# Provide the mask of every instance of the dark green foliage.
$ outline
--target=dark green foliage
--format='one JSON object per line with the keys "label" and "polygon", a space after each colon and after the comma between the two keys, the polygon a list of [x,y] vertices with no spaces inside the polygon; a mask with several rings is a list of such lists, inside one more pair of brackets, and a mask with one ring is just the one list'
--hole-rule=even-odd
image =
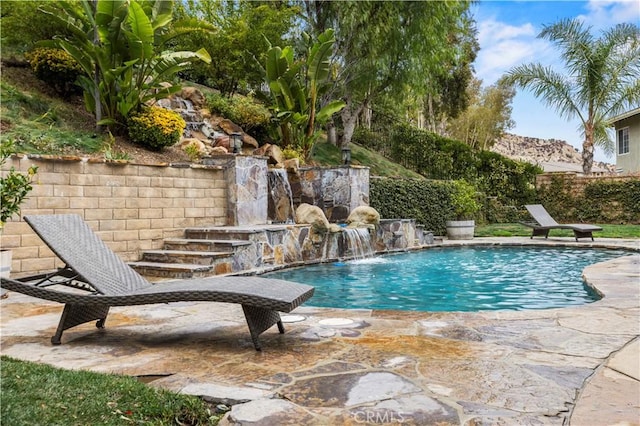
{"label": "dark green foliage", "polygon": [[551,215],[559,221],[566,222],[587,222],[621,224],[640,224],[640,179],[634,178],[621,181],[597,180],[586,185],[583,192],[575,191],[572,179],[561,176],[554,176],[549,184],[540,187],[538,191],[538,201],[545,206]]}
{"label": "dark green foliage", "polygon": [[616,182],[608,181],[595,181],[585,187],[584,192],[584,196],[579,199],[576,208],[576,216],[585,221],[596,221],[606,223],[621,223],[619,224],[631,223],[640,224],[640,179]]}
{"label": "dark green foliage", "polygon": [[527,213],[526,215],[524,209],[520,209],[515,205],[507,205],[503,204],[495,197],[486,197],[482,208],[482,212],[484,216],[484,220],[488,223],[494,224],[511,223],[530,220]]}
{"label": "dark green foliage", "polygon": [[236,124],[243,128],[243,130],[258,140],[261,144],[272,140],[268,135],[268,130],[271,117],[271,114],[265,106],[253,98],[237,96],[231,97],[225,97],[216,93],[207,94],[207,103],[208,107],[212,113],[216,113],[232,121]]}
{"label": "dark green foliage", "polygon": [[384,156],[390,159],[390,145],[388,142],[389,138],[384,133],[370,130],[365,127],[357,127],[352,138],[352,142]]}
{"label": "dark green foliage", "polygon": [[[14,215],[20,212],[20,205],[26,198],[28,193],[33,189],[31,184],[34,176],[37,171],[37,166],[31,166],[26,173],[17,172],[13,166],[4,176],[0,177],[0,231],[3,227],[5,222]],[[16,153],[14,141],[6,140],[0,143],[0,166],[4,165],[7,159],[12,155]]]}
{"label": "dark green foliage", "polygon": [[488,151],[479,151],[474,153],[478,161],[476,167],[477,175],[474,181],[478,190],[491,197],[495,197],[502,203],[506,205],[519,206],[529,203],[535,199],[536,192],[535,187],[535,181],[536,175],[542,172],[540,168],[529,163],[515,161],[496,153]]}
{"label": "dark green foliage", "polygon": [[7,58],[12,55],[21,55],[33,48],[36,42],[43,40],[51,40],[55,36],[66,36],[69,32],[66,25],[52,21],[49,17],[39,11],[42,6],[56,4],[59,0],[1,0],[0,5],[0,26],[2,31],[1,44],[2,57]]}
{"label": "dark green foliage", "polygon": [[83,72],[82,69],[72,56],[62,49],[50,48],[38,48],[26,55],[26,56],[35,75],[41,80],[53,87],[59,93],[64,96],[80,93],[80,88],[75,83],[78,76]]}
{"label": "dark green foliage", "polygon": [[383,219],[402,218],[413,218],[419,223],[424,225],[426,230],[432,231],[437,235],[444,235],[446,228],[446,221],[455,217],[455,211],[452,201],[452,194],[455,187],[449,182],[429,180],[400,179],[390,178],[372,178],[370,182],[370,205],[377,210]]}
{"label": "dark green foliage", "polygon": [[542,170],[528,163],[514,161],[499,154],[487,151],[475,151],[462,142],[442,137],[436,134],[407,125],[399,125],[387,132],[374,132],[360,129],[354,136],[357,142],[388,157],[392,160],[430,179],[449,180],[465,180],[473,184],[478,192],[487,197],[482,212],[485,219],[490,221],[517,220],[518,213],[515,208],[534,201],[536,193],[535,188],[535,178]]}
{"label": "dark green foliage", "polygon": [[386,133],[359,129],[353,140],[370,149],[375,150],[410,169],[430,179],[455,180],[466,180],[475,184],[478,190],[489,196],[496,197],[504,204],[524,204],[533,200],[535,193],[534,183],[536,175],[542,172],[539,168],[528,163],[514,161],[499,154],[487,151],[475,151],[463,142],[442,137],[436,134],[407,125],[401,125]]}
{"label": "dark green foliage", "polygon": [[263,73],[262,69],[270,43],[274,45],[284,45],[288,43],[286,39],[293,28],[293,21],[300,10],[293,2],[259,1],[225,2],[218,0],[184,0],[176,3],[176,17],[181,18],[199,18],[216,25],[217,31],[209,33],[195,32],[178,38],[176,49],[196,49],[205,48],[214,59],[210,64],[196,63],[193,68],[181,73],[182,78],[218,89],[224,96],[231,96],[236,93],[246,93],[259,87],[263,80]]}
{"label": "dark green foliage", "polygon": [[[84,70],[76,82],[82,87],[86,109],[95,114],[96,126],[109,125],[112,132],[122,132],[130,114],[137,111],[149,101],[165,98],[178,91],[180,87],[172,83],[173,75],[190,67],[193,62],[199,61],[210,62],[210,57],[206,50],[188,51],[175,51],[171,48],[175,37],[195,31],[212,31],[214,27],[201,21],[178,21],[173,19],[173,2],[156,1],[152,2],[132,0],[97,0],[90,2],[86,0],[82,2],[64,1],[51,3],[42,8],[50,20],[66,26],[72,34],[67,37],[55,37],[53,42],[43,44],[63,49],[73,57]],[[93,43],[87,35],[97,38]]]}
{"label": "dark green foliage", "polygon": [[445,138],[433,133],[425,131],[409,125],[401,125],[395,127],[389,136],[390,151],[391,159],[431,179],[463,179],[472,181],[476,174],[476,161],[473,151],[465,143]]}
{"label": "dark green foliage", "polygon": [[573,208],[575,204],[574,198],[571,192],[572,184],[563,176],[553,176],[549,184],[540,186],[537,193],[537,202],[544,205],[546,209],[552,217],[559,221],[565,221],[570,220],[573,216]]}

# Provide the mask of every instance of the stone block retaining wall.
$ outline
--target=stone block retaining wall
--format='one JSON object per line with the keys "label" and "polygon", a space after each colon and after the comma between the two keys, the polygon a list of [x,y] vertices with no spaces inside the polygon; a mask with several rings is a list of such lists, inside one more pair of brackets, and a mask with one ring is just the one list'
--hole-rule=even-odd
{"label": "stone block retaining wall", "polygon": [[[183,236],[185,227],[205,225],[227,225],[227,183],[222,166],[192,166],[181,167],[92,162],[76,157],[66,159],[42,156],[11,157],[3,167],[3,172],[14,166],[16,170],[25,171],[33,164],[38,167],[33,190],[22,206],[22,215],[37,214],[58,214],[73,213],[81,215],[106,243],[126,261],[138,260],[141,250],[162,248],[163,239]],[[48,271],[62,265],[25,222],[15,217],[6,223],[0,238],[0,247],[13,250],[12,275]]]}

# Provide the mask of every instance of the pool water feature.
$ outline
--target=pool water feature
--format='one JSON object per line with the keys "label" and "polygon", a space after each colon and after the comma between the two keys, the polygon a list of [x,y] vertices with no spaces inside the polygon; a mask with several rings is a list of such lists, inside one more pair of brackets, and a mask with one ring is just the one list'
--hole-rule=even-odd
{"label": "pool water feature", "polygon": [[371,257],[374,255],[374,251],[369,230],[366,228],[344,228],[343,230],[346,247],[345,252],[349,253],[354,260],[363,259]]}
{"label": "pool water feature", "polygon": [[432,311],[460,311],[546,309],[585,304],[598,300],[598,295],[584,284],[581,275],[586,266],[628,254],[624,250],[538,247],[492,247],[436,248],[415,252],[383,256],[361,260],[313,265],[270,273],[270,277],[310,284],[316,287],[314,296],[306,304],[321,307]]}

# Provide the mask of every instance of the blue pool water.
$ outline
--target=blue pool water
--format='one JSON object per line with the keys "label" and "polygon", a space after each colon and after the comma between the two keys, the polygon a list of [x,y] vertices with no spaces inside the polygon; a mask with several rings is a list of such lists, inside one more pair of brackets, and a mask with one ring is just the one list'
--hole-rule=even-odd
{"label": "blue pool water", "polygon": [[468,248],[432,249],[416,252],[377,257],[364,260],[313,265],[270,273],[268,277],[306,283],[317,287],[314,296],[306,304],[323,307],[434,311],[458,311],[543,309],[585,304],[597,300],[598,296],[584,285],[581,275],[585,266],[625,255],[623,250],[529,247]]}

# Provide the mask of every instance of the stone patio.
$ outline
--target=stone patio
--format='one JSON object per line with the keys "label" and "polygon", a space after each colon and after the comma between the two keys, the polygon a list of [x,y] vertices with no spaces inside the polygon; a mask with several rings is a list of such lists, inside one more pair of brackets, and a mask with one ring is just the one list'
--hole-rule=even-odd
{"label": "stone patio", "polygon": [[[240,306],[208,303],[180,303],[135,307],[113,308],[103,331],[87,324],[65,332],[62,346],[50,346],[49,339],[54,332],[63,306],[14,293],[1,301],[1,354],[17,358],[66,368],[135,375],[155,386],[195,395],[232,407],[221,423],[227,425],[345,425],[370,424],[509,425],[513,424],[636,425],[640,422],[640,253],[588,267],[584,272],[585,279],[606,296],[600,301],[579,307],[531,311],[441,312],[437,313],[330,309],[304,306],[283,318],[287,332],[282,336],[274,329],[262,334],[263,352],[254,351]],[[626,247],[640,252],[640,240],[601,240],[577,243],[568,237],[534,241],[527,238],[479,238],[469,241],[444,244],[528,244]]]}

